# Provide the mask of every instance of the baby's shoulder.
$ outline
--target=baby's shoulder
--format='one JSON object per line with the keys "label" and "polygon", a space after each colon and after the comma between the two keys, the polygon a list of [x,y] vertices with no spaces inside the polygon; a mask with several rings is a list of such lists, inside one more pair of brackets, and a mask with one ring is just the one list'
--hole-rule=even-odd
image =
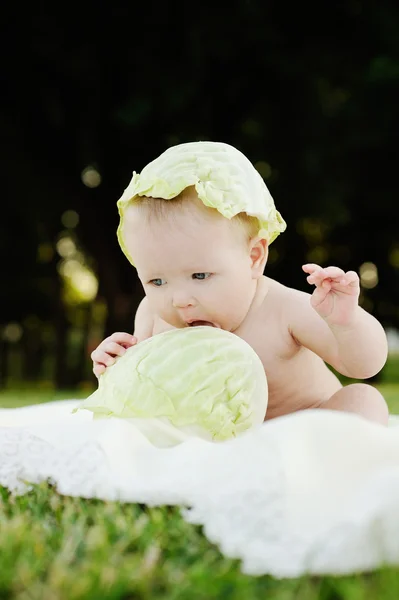
{"label": "baby's shoulder", "polygon": [[271,278],[266,278],[266,286],[267,292],[263,298],[262,307],[262,314],[269,319],[276,320],[282,325],[289,323],[290,319],[294,313],[300,312],[309,305],[310,294],[304,292],[292,287],[287,286]]}
{"label": "baby's shoulder", "polygon": [[290,321],[290,311],[293,310],[295,291],[288,287],[270,278],[265,278],[265,292],[262,296],[261,301],[250,314],[246,326],[241,330],[242,335],[255,349],[265,365],[267,364],[269,368],[273,367],[275,360],[286,359],[292,358],[298,351],[298,346],[291,334]]}
{"label": "baby's shoulder", "polygon": [[267,293],[265,294],[263,304],[268,306],[269,310],[272,307],[279,311],[283,307],[292,305],[304,293],[294,288],[285,285],[268,277],[266,278],[266,285]]}

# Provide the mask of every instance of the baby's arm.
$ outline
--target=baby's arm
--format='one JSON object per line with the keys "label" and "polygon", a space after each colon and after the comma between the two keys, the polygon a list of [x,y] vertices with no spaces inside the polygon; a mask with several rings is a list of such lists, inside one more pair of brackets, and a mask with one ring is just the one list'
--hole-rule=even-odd
{"label": "baby's arm", "polygon": [[287,299],[285,310],[286,319],[290,333],[299,344],[311,350],[340,373],[346,376],[358,379],[366,379],[379,372],[385,363],[386,359],[386,336],[381,324],[371,315],[358,306],[354,309],[355,317],[349,325],[329,325],[326,319],[320,316],[311,305],[311,295],[300,291],[289,289],[287,293]]}

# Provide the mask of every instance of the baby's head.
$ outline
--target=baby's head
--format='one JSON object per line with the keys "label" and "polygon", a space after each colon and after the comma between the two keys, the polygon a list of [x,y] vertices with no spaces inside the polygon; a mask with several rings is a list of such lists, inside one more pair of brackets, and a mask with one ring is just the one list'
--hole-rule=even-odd
{"label": "baby's head", "polygon": [[267,241],[256,236],[258,225],[246,216],[237,216],[229,220],[224,217],[215,209],[207,207],[199,200],[194,188],[187,188],[173,200],[168,201],[146,197],[130,205],[126,211],[123,228],[123,235],[128,252],[133,258],[151,308],[165,321],[176,327],[207,323],[233,332],[245,318],[255,293],[257,280],[262,276],[267,257]]}
{"label": "baby's head", "polygon": [[[268,245],[285,227],[285,223],[275,209],[273,201],[258,173],[241,153],[229,146],[204,142],[184,145],[170,149],[145,168],[140,176],[134,174],[133,181],[118,204],[121,216],[118,237],[125,254],[136,267],[152,310],[168,323],[179,328],[194,325],[207,324],[234,332],[245,318],[255,295],[257,284],[266,264]],[[168,166],[171,150],[177,154],[180,162]],[[245,162],[237,168],[229,162],[238,157]],[[259,193],[256,198],[246,198],[245,192]],[[219,150],[216,161],[211,155]],[[248,162],[252,170],[245,174]],[[205,160],[203,143],[206,145]]]}

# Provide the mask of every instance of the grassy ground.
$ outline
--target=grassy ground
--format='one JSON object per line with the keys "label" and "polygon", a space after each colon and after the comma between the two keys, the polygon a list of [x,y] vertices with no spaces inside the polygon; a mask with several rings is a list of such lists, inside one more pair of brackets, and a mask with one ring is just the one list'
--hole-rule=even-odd
{"label": "grassy ground", "polygon": [[30,389],[16,388],[0,391],[0,408],[14,408],[26,406],[33,404],[44,403],[56,400],[71,399],[82,399],[87,397],[92,391],[85,391],[67,390],[61,391],[43,390],[32,387]]}
{"label": "grassy ground", "polygon": [[[395,600],[399,597],[399,569],[384,569],[368,574],[361,574],[344,577],[304,577],[292,580],[277,580],[268,576],[252,577],[240,573],[238,561],[226,560],[203,535],[200,528],[186,523],[180,516],[178,508],[157,508],[61,497],[46,485],[36,486],[27,496],[13,497],[0,487],[0,599],[11,598],[22,600],[128,599],[159,600],[206,600],[224,598],[234,600],[252,600],[264,598],[271,600]],[[0,393],[0,406],[19,406],[41,401],[48,401],[58,398],[85,397],[87,393],[66,392],[55,394],[50,391],[32,392],[18,390]],[[399,413],[399,383],[384,383],[380,387],[390,406],[391,412]]]}
{"label": "grassy ground", "polygon": [[379,599],[396,600],[399,596],[399,573],[391,568],[373,573],[347,577],[304,577],[292,580],[276,580],[269,576],[251,577],[240,573],[238,562],[223,558],[215,547],[208,542],[199,529],[184,522],[176,508],[145,508],[138,505],[124,505],[60,497],[44,486],[39,486],[30,495],[10,500],[4,492],[0,507],[0,545],[1,551],[0,574],[0,598],[54,600],[75,600],[80,599],[207,600],[211,599],[250,600],[265,598],[269,600],[374,600]]}

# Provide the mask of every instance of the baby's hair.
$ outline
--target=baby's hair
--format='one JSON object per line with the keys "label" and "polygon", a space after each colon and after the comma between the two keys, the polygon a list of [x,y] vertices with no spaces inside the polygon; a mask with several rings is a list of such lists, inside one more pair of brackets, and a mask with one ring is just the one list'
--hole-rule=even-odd
{"label": "baby's hair", "polygon": [[[180,194],[173,198],[168,200],[148,196],[144,196],[135,202],[136,207],[145,211],[146,216],[149,220],[154,219],[161,221],[172,218],[176,212],[184,210],[192,210],[193,205],[210,214],[220,214],[216,209],[205,206],[201,200],[196,195],[194,186],[184,189]],[[234,225],[238,225],[241,230],[245,232],[248,241],[258,235],[260,227],[258,219],[243,212],[236,214],[230,221]]]}
{"label": "baby's hair", "polygon": [[260,228],[259,220],[255,217],[251,216],[244,212],[236,214],[232,219],[232,221],[236,221],[243,228],[246,233],[249,240],[256,237],[258,235]]}

